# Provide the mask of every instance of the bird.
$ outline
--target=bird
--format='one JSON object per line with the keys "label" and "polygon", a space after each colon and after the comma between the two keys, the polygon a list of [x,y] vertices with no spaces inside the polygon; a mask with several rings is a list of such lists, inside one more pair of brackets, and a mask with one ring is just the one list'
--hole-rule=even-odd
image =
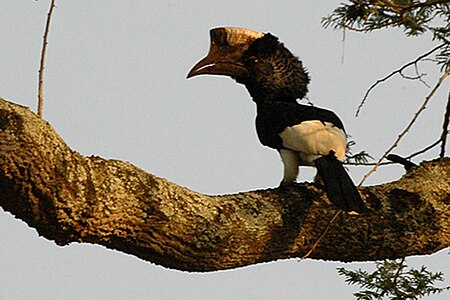
{"label": "bird", "polygon": [[342,122],[334,112],[314,106],[298,103],[307,95],[310,78],[299,58],[292,54],[276,36],[248,29],[235,27],[218,27],[210,30],[210,48],[207,56],[194,65],[186,78],[202,75],[216,75],[227,76],[244,85],[255,103],[257,113],[255,122],[257,135],[262,145],[277,150],[284,166],[284,174],[280,186],[292,185],[296,182],[300,166],[311,166],[317,168],[316,181],[322,183],[328,198],[336,207],[347,212],[360,213],[366,212],[367,208],[352,180],[342,164],[347,150],[347,136]]}

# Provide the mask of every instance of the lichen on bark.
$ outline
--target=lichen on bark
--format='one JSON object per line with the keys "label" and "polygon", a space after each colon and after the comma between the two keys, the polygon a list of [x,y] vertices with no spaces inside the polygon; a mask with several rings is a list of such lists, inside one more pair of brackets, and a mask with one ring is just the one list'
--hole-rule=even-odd
{"label": "lichen on bark", "polygon": [[[321,236],[337,211],[328,201],[320,186],[304,183],[289,187],[254,191],[229,195],[213,196],[195,192],[148,173],[129,163],[116,160],[109,160],[94,156],[86,157],[69,148],[49,124],[24,107],[0,99],[0,204],[4,209],[34,228],[44,237],[61,245],[75,242],[100,244],[170,268],[192,271],[209,271],[233,268],[280,259],[304,256]],[[365,261],[433,253],[450,245],[450,158],[423,163],[406,174],[399,180],[375,186],[360,188],[361,195],[372,211],[363,215],[341,214],[309,257],[315,259],[347,261]]]}

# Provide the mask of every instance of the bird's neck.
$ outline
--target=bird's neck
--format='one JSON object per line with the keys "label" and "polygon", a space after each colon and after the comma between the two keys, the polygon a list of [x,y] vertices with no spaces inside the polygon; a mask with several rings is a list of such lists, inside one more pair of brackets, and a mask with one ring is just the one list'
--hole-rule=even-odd
{"label": "bird's neck", "polygon": [[297,102],[297,99],[301,98],[305,95],[307,90],[306,86],[301,88],[302,92],[297,92],[296,93],[297,89],[293,89],[285,88],[286,89],[279,88],[275,88],[272,86],[262,86],[248,81],[246,82],[244,81],[238,82],[244,85],[249,93],[253,101],[257,104],[264,104],[276,102],[292,103]]}
{"label": "bird's neck", "polygon": [[250,92],[252,99],[256,104],[258,106],[264,107],[269,106],[274,104],[289,103],[297,103],[297,99],[286,95],[281,94],[283,93],[277,95],[271,94],[262,95],[258,94],[253,96]]}

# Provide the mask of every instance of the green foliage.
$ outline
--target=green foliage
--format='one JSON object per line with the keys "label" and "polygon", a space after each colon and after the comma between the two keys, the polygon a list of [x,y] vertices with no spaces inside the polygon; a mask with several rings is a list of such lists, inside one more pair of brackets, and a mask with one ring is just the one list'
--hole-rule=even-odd
{"label": "green foliage", "polygon": [[447,70],[450,66],[450,1],[446,0],[429,0],[425,1],[413,0],[350,0],[349,3],[343,3],[328,16],[322,19],[322,25],[325,27],[331,27],[335,29],[347,29],[362,32],[369,32],[380,29],[392,27],[401,28],[407,36],[418,36],[430,31],[434,40],[445,45],[436,56],[436,63],[440,65],[442,70]]}
{"label": "green foliage", "polygon": [[428,271],[424,265],[419,269],[409,268],[405,263],[405,259],[394,261],[388,261],[380,262],[376,264],[377,269],[372,273],[359,269],[355,271],[347,270],[344,268],[338,268],[338,273],[346,277],[346,282],[351,285],[357,285],[361,286],[362,290],[353,294],[357,300],[376,300],[380,299],[401,300],[412,300],[419,299],[425,296],[442,293],[450,290],[450,287],[435,287],[436,282],[440,282],[444,281],[442,272],[434,273]]}
{"label": "green foliage", "polygon": [[359,152],[360,153],[353,154],[351,148],[356,144],[353,140],[349,140],[347,144],[347,149],[346,158],[344,163],[361,164],[366,164],[370,161],[368,160],[373,160],[373,158],[370,154],[365,151],[364,150]]}
{"label": "green foliage", "polygon": [[441,66],[441,71],[444,71],[450,68],[450,46],[446,46],[436,55],[435,60],[437,64]]}

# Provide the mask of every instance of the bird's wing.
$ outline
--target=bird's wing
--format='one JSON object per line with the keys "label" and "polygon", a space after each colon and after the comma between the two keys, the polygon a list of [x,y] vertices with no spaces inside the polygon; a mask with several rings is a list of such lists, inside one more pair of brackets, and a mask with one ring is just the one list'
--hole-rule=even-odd
{"label": "bird's wing", "polygon": [[286,148],[300,153],[303,161],[311,163],[316,159],[324,155],[328,155],[330,151],[334,151],[337,158],[342,161],[345,157],[346,149],[346,135],[343,129],[338,128],[332,122],[324,122],[317,120],[308,120],[292,126],[287,127],[279,134],[282,140],[282,144]]}

